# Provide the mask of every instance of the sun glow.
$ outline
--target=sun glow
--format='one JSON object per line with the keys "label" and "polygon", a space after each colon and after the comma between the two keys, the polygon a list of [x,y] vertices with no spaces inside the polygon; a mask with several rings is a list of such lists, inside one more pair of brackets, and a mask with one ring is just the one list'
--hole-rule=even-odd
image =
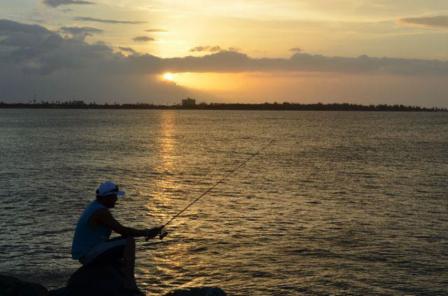
{"label": "sun glow", "polygon": [[182,73],[176,73],[176,83],[179,85],[190,88],[195,89],[206,91],[220,91],[231,90],[239,88],[244,88],[246,81],[246,73],[217,73],[209,72],[199,73],[186,72]]}
{"label": "sun glow", "polygon": [[173,82],[175,77],[173,73],[167,72],[168,73],[164,73],[162,76],[163,80]]}

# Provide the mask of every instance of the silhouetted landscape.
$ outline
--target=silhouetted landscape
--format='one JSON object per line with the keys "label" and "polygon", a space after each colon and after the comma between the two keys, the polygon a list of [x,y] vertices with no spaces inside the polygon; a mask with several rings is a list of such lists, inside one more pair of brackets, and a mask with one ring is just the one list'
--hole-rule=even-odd
{"label": "silhouetted landscape", "polygon": [[202,103],[196,104],[195,99],[183,99],[181,104],[165,105],[160,105],[144,103],[126,104],[107,104],[87,103],[81,100],[76,100],[63,102],[57,101],[45,101],[26,103],[10,103],[0,102],[0,108],[6,109],[11,108],[42,109],[163,109],[167,109],[214,110],[275,110],[314,111],[390,111],[413,112],[447,112],[448,108],[398,105],[389,105],[385,104],[369,105],[342,103],[335,103],[327,104],[321,103],[307,104],[291,103],[287,102],[279,103],[263,103],[259,104],[237,103]]}

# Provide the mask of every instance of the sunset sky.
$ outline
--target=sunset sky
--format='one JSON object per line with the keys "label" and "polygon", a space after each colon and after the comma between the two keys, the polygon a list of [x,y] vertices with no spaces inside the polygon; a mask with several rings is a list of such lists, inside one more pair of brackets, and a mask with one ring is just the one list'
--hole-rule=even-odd
{"label": "sunset sky", "polygon": [[209,1],[191,0],[147,1],[139,0],[1,0],[0,8],[0,101],[12,102],[36,100],[58,100],[83,99],[87,101],[108,102],[174,103],[187,96],[196,97],[199,101],[214,102],[344,102],[368,104],[400,104],[448,107],[448,1],[444,0],[281,0]]}

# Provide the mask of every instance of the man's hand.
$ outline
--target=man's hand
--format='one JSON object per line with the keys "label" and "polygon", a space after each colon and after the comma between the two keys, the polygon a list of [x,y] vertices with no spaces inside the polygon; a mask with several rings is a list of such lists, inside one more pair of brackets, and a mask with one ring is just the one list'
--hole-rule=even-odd
{"label": "man's hand", "polygon": [[145,233],[146,239],[147,240],[152,239],[156,237],[157,235],[161,234],[162,230],[165,227],[162,225],[160,226],[154,227],[146,230],[146,235]]}

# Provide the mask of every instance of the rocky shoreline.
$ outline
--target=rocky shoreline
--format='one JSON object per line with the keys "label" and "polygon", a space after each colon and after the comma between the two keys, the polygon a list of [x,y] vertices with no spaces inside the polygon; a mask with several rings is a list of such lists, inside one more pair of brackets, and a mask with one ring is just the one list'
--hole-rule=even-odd
{"label": "rocky shoreline", "polygon": [[[0,275],[0,295],[5,296],[141,296],[146,294],[140,291],[134,290],[127,290],[124,286],[124,278],[119,269],[112,264],[108,265],[102,265],[98,266],[82,267],[72,274],[65,287],[54,290],[49,290],[40,284],[28,282],[8,275]],[[214,287],[195,287],[191,288],[174,290],[164,295],[167,296],[226,296],[226,294],[222,289]]]}

